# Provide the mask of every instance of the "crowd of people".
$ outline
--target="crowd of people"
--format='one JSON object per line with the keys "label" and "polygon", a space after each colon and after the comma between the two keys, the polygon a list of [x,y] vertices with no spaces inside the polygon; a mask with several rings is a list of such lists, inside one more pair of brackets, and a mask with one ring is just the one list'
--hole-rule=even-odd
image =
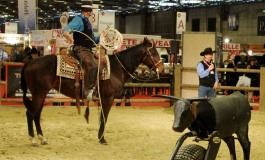
{"label": "crowd of people", "polygon": [[25,49],[19,52],[13,52],[10,58],[10,62],[25,62],[33,58],[36,58],[40,56],[40,51],[38,51],[35,47],[29,48],[31,47],[25,47]]}
{"label": "crowd of people", "polygon": [[[225,81],[223,85],[230,86],[236,86],[239,79],[239,77],[244,75],[249,78],[251,79],[250,87],[259,87],[260,81],[260,74],[256,73],[248,73],[236,72],[237,69],[260,69],[260,67],[265,67],[265,54],[262,56],[249,56],[245,53],[243,52],[233,58],[229,55],[226,61],[226,68],[232,68],[236,71],[234,72],[226,72],[226,77]],[[253,102],[253,95],[255,96],[259,96],[259,91],[240,91],[243,93],[248,97],[249,102]],[[229,90],[228,89],[227,94],[231,94],[233,91],[234,90]]]}

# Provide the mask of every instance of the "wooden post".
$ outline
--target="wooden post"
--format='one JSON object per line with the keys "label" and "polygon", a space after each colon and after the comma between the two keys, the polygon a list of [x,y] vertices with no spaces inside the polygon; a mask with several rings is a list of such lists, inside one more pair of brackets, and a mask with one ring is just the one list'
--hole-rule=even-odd
{"label": "wooden post", "polygon": [[260,89],[259,104],[259,111],[264,112],[265,112],[265,67],[261,67],[260,72]]}
{"label": "wooden post", "polygon": [[181,66],[182,65],[176,64],[174,66],[174,72],[175,84],[174,89],[175,87],[174,92],[174,96],[177,97],[181,97],[181,81],[182,77]]}

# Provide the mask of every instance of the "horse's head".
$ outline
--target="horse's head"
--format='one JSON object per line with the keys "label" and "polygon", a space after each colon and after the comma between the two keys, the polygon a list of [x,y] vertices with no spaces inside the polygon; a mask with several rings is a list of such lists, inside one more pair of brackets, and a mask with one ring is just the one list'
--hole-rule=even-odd
{"label": "horse's head", "polygon": [[147,66],[151,69],[157,72],[157,70],[160,74],[164,69],[164,66],[162,61],[161,60],[158,52],[155,46],[155,44],[149,41],[148,38],[145,37],[143,42],[141,43],[145,46],[144,49],[144,53],[143,51],[144,55],[142,57],[142,63]]}

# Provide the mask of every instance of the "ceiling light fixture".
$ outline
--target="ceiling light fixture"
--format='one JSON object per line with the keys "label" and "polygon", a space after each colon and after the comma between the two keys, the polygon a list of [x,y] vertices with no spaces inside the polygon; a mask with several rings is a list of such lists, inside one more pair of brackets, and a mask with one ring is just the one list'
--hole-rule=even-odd
{"label": "ceiling light fixture", "polygon": [[199,0],[181,0],[180,3],[184,4],[187,3],[191,3],[189,4],[196,3],[201,3],[203,1]]}

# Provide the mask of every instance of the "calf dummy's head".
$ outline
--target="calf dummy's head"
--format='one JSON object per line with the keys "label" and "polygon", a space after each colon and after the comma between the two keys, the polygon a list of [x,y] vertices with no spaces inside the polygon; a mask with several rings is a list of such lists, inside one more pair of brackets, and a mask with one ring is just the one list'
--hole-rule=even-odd
{"label": "calf dummy's head", "polygon": [[195,111],[192,106],[190,102],[184,99],[181,99],[177,101],[174,106],[174,121],[172,129],[177,132],[182,132],[190,125],[194,122],[196,117],[196,113],[192,112]]}
{"label": "calf dummy's head", "polygon": [[196,104],[192,102],[207,101],[209,101],[209,98],[204,97],[192,98],[185,99],[167,95],[162,95],[156,94],[158,95],[151,95],[154,97],[161,97],[171,99],[176,101],[175,105],[174,106],[174,117],[173,130],[177,132],[182,132],[192,124],[196,119],[196,114],[197,116],[196,109]]}

